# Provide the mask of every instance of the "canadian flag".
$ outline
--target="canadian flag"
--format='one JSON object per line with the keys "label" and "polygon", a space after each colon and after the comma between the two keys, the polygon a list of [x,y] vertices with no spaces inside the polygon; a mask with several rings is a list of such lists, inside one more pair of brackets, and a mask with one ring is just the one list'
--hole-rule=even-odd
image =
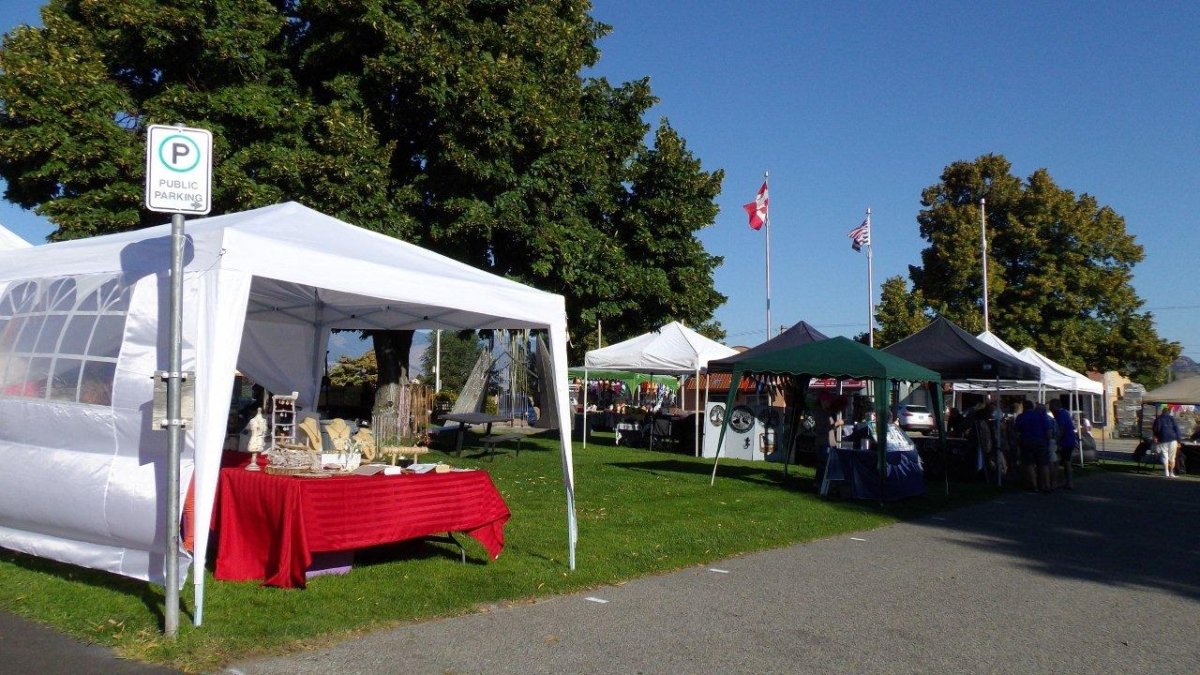
{"label": "canadian flag", "polygon": [[752,230],[760,230],[768,216],[768,183],[764,181],[756,197],[754,202],[748,203],[743,206],[749,216],[749,224]]}

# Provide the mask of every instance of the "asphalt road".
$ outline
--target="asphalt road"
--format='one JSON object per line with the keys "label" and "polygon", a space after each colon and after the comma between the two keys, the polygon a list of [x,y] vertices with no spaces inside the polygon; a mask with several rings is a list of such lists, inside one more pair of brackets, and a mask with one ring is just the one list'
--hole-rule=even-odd
{"label": "asphalt road", "polygon": [[0,612],[0,672],[15,674],[36,673],[40,675],[76,675],[98,673],[117,675],[152,675],[171,673],[175,671],[133,661],[118,659],[110,649],[76,641],[53,630],[5,612]]}
{"label": "asphalt road", "polygon": [[1200,479],[1169,479],[1149,470],[1141,474],[1102,473],[1081,481],[1074,492],[1012,494],[991,502],[885,528],[727,560],[714,565],[527,604],[497,607],[472,616],[410,625],[342,643],[330,649],[233,664],[227,673],[622,673],[797,672],[1197,673],[1200,667],[1200,518],[1193,517],[1200,497]]}

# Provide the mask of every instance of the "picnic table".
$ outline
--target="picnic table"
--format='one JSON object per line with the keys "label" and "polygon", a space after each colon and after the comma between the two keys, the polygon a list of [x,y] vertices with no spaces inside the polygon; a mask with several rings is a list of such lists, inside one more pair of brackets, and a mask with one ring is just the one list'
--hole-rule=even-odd
{"label": "picnic table", "polygon": [[443,420],[456,422],[458,423],[455,446],[456,454],[461,455],[463,436],[467,425],[486,424],[485,436],[491,436],[492,425],[497,422],[506,422],[511,420],[507,416],[476,412],[467,413],[450,413],[443,416]]}

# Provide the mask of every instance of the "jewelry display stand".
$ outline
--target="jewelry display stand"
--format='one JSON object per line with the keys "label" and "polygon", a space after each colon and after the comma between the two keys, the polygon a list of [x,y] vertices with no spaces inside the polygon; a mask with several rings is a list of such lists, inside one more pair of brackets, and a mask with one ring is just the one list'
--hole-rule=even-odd
{"label": "jewelry display stand", "polygon": [[290,395],[273,395],[270,418],[271,450],[275,449],[282,444],[295,445],[297,436],[297,406],[298,392],[294,392]]}

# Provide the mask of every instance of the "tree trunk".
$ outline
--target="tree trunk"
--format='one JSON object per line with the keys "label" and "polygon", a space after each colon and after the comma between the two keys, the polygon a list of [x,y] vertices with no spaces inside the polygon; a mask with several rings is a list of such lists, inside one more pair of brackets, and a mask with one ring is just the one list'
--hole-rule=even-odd
{"label": "tree trunk", "polygon": [[378,382],[372,414],[377,414],[387,411],[396,411],[400,385],[409,384],[409,356],[414,337],[414,330],[402,331],[371,331],[378,369]]}

